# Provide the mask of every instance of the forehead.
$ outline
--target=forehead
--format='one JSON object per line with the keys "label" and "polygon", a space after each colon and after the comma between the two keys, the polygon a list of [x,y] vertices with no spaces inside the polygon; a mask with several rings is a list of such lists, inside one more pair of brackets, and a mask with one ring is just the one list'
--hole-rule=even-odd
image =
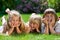
{"label": "forehead", "polygon": [[13,15],[9,17],[12,19],[19,19],[20,17],[21,16]]}
{"label": "forehead", "polygon": [[46,13],[45,16],[50,15],[54,15],[54,13]]}

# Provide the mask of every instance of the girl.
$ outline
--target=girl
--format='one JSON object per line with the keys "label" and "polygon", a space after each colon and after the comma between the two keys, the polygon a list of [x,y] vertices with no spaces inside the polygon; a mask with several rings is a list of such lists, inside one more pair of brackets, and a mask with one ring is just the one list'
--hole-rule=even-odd
{"label": "girl", "polygon": [[54,9],[49,8],[45,10],[43,17],[43,21],[45,28],[44,33],[47,34],[51,33],[54,34],[55,33],[54,28],[54,26],[58,18]]}
{"label": "girl", "polygon": [[18,11],[14,10],[11,10],[11,12],[8,8],[6,11],[9,15],[9,17],[7,21],[8,22],[3,25],[3,29],[2,33],[6,33],[5,34],[7,33],[9,35],[13,33],[13,32],[20,33],[22,32],[22,28],[24,28],[24,24],[22,20],[21,16]]}
{"label": "girl", "polygon": [[41,28],[40,30],[41,26],[41,17],[38,15],[34,13],[30,16],[29,22],[25,25],[29,26],[27,27],[28,31],[27,30],[28,34],[30,32],[36,32],[40,33]]}

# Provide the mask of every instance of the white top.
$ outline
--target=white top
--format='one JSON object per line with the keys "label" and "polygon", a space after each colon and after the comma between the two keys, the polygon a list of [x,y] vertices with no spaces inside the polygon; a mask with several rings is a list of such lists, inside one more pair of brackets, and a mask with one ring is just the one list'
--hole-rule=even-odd
{"label": "white top", "polygon": [[55,28],[55,30],[56,32],[60,32],[60,20],[56,23]]}

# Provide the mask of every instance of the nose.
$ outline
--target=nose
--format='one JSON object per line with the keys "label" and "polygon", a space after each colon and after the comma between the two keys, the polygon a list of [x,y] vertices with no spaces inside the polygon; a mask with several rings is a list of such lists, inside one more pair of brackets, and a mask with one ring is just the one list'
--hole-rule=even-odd
{"label": "nose", "polygon": [[16,24],[16,21],[14,19],[13,24]]}

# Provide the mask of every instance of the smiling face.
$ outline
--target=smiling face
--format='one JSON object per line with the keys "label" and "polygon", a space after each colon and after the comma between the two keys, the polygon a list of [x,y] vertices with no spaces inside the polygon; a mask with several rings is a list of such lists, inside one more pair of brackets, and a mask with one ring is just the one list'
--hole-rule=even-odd
{"label": "smiling face", "polygon": [[10,18],[9,25],[13,27],[18,27],[21,23],[19,17],[20,16],[14,15]]}
{"label": "smiling face", "polygon": [[49,22],[52,22],[54,20],[55,22],[55,17],[53,13],[47,13],[44,18]]}
{"label": "smiling face", "polygon": [[29,25],[31,28],[31,30],[33,30],[39,27],[39,22],[37,20],[33,20],[31,21],[30,21]]}

